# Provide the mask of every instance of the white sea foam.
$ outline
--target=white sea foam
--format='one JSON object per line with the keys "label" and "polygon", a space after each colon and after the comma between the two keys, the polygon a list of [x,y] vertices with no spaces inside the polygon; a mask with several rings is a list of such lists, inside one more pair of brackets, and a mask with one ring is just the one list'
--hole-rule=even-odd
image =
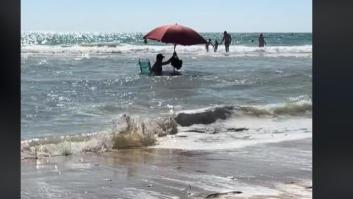
{"label": "white sea foam", "polygon": [[[84,45],[86,46],[78,45],[69,46],[53,45],[25,45],[21,47],[21,52],[26,54],[31,53],[45,53],[66,55],[69,54],[110,54],[114,53],[131,54],[143,54],[170,53],[173,51],[173,47],[169,45],[142,45],[120,44],[102,44],[98,45]],[[203,45],[195,45],[193,46],[177,46],[177,53],[193,56],[211,56],[218,57],[227,55],[228,56],[267,56],[278,57],[282,56],[307,57],[312,55],[312,45],[292,46],[268,46],[263,48],[244,46],[238,46],[234,45],[230,47],[230,52],[225,54],[224,49],[221,45],[218,52],[206,52]]]}
{"label": "white sea foam", "polygon": [[222,150],[239,148],[264,143],[274,143],[278,142],[308,138],[312,137],[312,122],[311,118],[288,118],[284,119],[276,118],[263,118],[245,117],[243,118],[234,118],[223,121],[219,121],[210,125],[197,124],[187,127],[178,127],[178,135],[170,135],[160,138],[158,145],[152,146],[154,148],[166,148],[190,150]]}
{"label": "white sea foam", "polygon": [[217,106],[199,109],[193,110],[189,110],[181,111],[177,112],[175,119],[180,126],[189,126],[195,124],[209,124],[214,122],[220,119],[227,119],[235,115],[239,117],[243,116],[260,117],[267,117],[286,116],[290,115],[295,116],[311,116],[312,106],[311,99],[301,99],[299,100],[293,100],[289,102],[280,104],[273,104],[253,106]]}
{"label": "white sea foam", "polygon": [[28,158],[37,158],[55,156],[62,156],[80,153],[83,152],[93,152],[97,153],[109,151],[122,148],[128,148],[148,146],[148,145],[153,144],[155,137],[168,135],[177,133],[176,124],[172,118],[168,117],[151,120],[138,117],[133,118],[123,114],[119,119],[115,121],[111,131],[104,131],[86,134],[59,136],[55,136],[36,138],[24,140],[21,141],[21,156],[23,159]]}
{"label": "white sea foam", "polygon": [[148,120],[138,117],[131,118],[130,116],[123,115],[120,121],[114,124],[113,131],[108,131],[86,134],[67,136],[36,138],[22,141],[21,146],[22,158],[44,157],[62,155],[68,155],[83,152],[101,152],[108,151],[114,148],[114,132],[122,132],[129,133],[134,132],[139,134],[141,138],[153,135],[157,138],[157,145],[151,147],[158,148],[183,149],[190,150],[217,150],[238,148],[263,143],[279,142],[289,140],[293,140],[311,137],[312,128],[311,125],[311,102],[305,99],[301,99],[292,103],[261,106],[219,106],[193,110],[188,110],[152,120]]}

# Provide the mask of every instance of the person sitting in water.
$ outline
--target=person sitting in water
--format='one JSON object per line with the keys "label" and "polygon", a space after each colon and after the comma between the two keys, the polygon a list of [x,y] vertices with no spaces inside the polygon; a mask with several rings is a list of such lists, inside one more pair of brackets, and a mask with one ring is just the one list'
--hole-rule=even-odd
{"label": "person sitting in water", "polygon": [[[163,55],[159,53],[156,57],[156,61],[153,65],[151,69],[152,74],[157,75],[162,75],[162,66],[165,65],[170,64],[172,62],[174,55],[169,59],[165,62],[163,62],[164,55],[163,57]],[[176,53],[175,54],[176,56]]]}
{"label": "person sitting in water", "polygon": [[211,39],[209,39],[205,46],[206,47],[206,51],[209,52],[209,45],[210,45],[214,46],[213,45],[211,41]]}
{"label": "person sitting in water", "polygon": [[261,33],[258,40],[259,40],[259,47],[264,47],[266,43],[267,46],[267,43],[265,42],[263,34]]}

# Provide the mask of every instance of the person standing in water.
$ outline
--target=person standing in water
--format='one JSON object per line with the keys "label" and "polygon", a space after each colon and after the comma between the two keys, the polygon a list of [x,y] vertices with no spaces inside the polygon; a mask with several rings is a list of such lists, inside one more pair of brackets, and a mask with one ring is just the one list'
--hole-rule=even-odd
{"label": "person standing in water", "polygon": [[214,47],[211,41],[211,39],[209,39],[205,46],[206,47],[206,51],[209,52],[209,45],[212,45]]}
{"label": "person standing in water", "polygon": [[222,38],[221,44],[222,44],[224,40],[225,48],[226,52],[229,52],[229,45],[230,45],[232,40],[231,35],[226,32],[228,31],[224,31],[223,40]]}
{"label": "person standing in water", "polygon": [[268,44],[265,42],[263,34],[261,33],[258,39],[259,41],[259,47],[263,47]]}
{"label": "person standing in water", "polygon": [[214,47],[214,52],[216,52],[218,48],[218,41],[216,39],[213,47]]}

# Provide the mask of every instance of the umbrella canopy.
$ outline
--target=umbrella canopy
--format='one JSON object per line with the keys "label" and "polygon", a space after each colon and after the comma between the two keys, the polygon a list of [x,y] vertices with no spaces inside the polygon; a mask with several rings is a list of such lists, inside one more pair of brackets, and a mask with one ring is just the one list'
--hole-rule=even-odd
{"label": "umbrella canopy", "polygon": [[183,45],[187,45],[204,44],[208,42],[199,34],[194,30],[188,27],[176,24],[172,25],[164,25],[156,28],[151,31],[142,38],[147,39],[154,40],[166,43],[170,43]]}

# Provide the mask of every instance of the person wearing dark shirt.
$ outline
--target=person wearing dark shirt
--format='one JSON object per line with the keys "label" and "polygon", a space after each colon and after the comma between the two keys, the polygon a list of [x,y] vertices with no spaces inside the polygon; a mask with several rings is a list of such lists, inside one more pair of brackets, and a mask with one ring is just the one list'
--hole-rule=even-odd
{"label": "person wearing dark shirt", "polygon": [[259,41],[259,47],[264,47],[266,43],[267,46],[267,43],[265,42],[263,34],[261,33],[258,39]]}
{"label": "person wearing dark shirt", "polygon": [[224,40],[225,48],[226,52],[229,52],[229,46],[231,43],[232,39],[231,35],[226,32],[228,31],[224,31],[223,40],[222,38],[221,44],[222,44]]}
{"label": "person wearing dark shirt", "polygon": [[157,54],[156,58],[156,62],[153,65],[151,69],[151,70],[154,75],[162,75],[162,66],[165,65],[170,64],[172,60],[172,57],[168,60],[165,62],[163,62],[163,60],[164,56],[161,54]]}

